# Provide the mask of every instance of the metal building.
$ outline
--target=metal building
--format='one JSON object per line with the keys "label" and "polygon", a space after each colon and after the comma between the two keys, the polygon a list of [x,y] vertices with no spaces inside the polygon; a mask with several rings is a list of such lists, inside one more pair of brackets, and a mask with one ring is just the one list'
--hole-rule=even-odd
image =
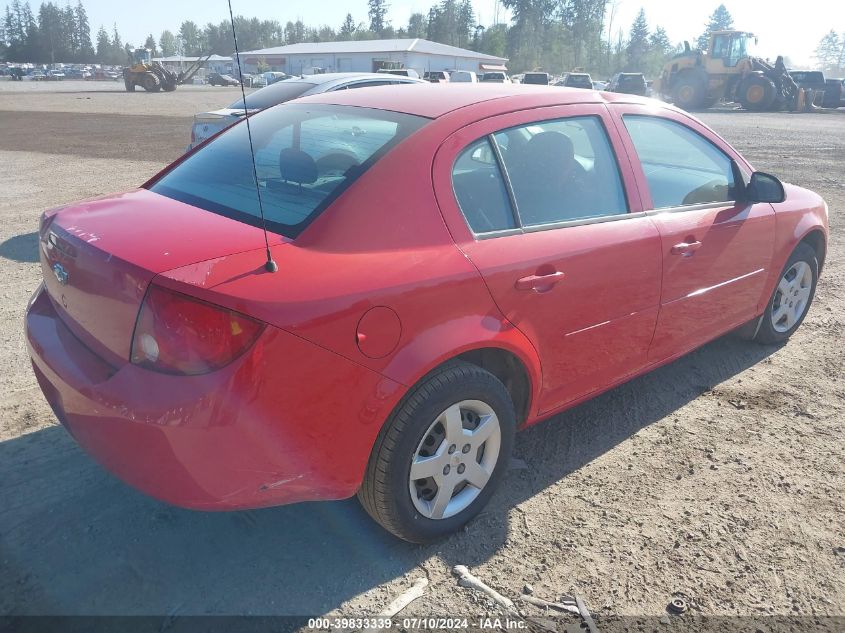
{"label": "metal building", "polygon": [[508,59],[417,38],[407,39],[374,40],[303,43],[242,52],[241,57],[244,72],[257,73],[259,64],[266,64],[271,71],[279,71],[297,75],[313,73],[317,69],[322,69],[326,72],[375,72],[382,68],[412,68],[422,76],[425,71],[454,70],[467,70],[479,73],[489,70],[504,70]]}

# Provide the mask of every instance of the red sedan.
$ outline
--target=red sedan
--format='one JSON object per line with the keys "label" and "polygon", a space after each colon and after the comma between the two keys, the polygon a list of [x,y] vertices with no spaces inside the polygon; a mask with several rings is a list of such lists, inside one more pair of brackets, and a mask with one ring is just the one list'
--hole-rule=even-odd
{"label": "red sedan", "polygon": [[739,326],[763,344],[785,342],[806,316],[825,257],[829,209],[818,195],[754,170],[732,147],[696,119],[674,107],[630,95],[552,88],[490,84],[389,87],[327,93],[269,109],[251,117],[256,179],[245,125],[240,123],[191,152],[137,190],[45,212],[40,227],[40,255],[44,281],[27,308],[27,340],[35,374],[56,415],[82,447],[119,478],[155,497],[177,505],[206,510],[249,508],[356,495],[376,521],[404,540],[427,542],[460,528],[485,505],[506,469],[515,432],[673,359]]}

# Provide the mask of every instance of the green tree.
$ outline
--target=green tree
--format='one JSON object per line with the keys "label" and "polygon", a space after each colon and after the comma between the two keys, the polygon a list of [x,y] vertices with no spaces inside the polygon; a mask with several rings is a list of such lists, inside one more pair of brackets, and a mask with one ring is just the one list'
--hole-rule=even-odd
{"label": "green tree", "polygon": [[842,55],[842,50],[845,46],[845,42],[840,41],[839,35],[832,29],[820,40],[814,55],[820,68],[824,71],[828,71],[838,70],[839,62]]}
{"label": "green tree", "polygon": [[172,32],[168,30],[164,30],[159,37],[159,47],[162,56],[167,57],[175,55],[177,51],[177,43],[176,38]]}
{"label": "green tree", "polygon": [[388,26],[388,22],[386,18],[389,6],[386,0],[368,0],[368,16],[370,21],[369,28],[380,37]]}
{"label": "green tree", "polygon": [[101,24],[97,34],[97,40],[96,57],[98,62],[103,63],[109,63],[109,59],[111,50],[111,42],[107,32]]}
{"label": "green tree", "polygon": [[475,49],[482,53],[499,57],[506,57],[507,37],[508,25],[499,23],[481,31]]}
{"label": "green tree", "polygon": [[203,40],[202,32],[194,21],[187,20],[181,24],[179,32],[179,38],[182,49],[182,54],[186,56],[199,56],[204,52],[205,44]]}
{"label": "green tree", "polygon": [[703,33],[699,37],[697,41],[697,48],[703,51],[707,50],[710,33],[714,31],[727,30],[733,29],[733,18],[727,9],[724,4],[720,4],[711,15]]}
{"label": "green tree", "polygon": [[626,69],[630,71],[642,71],[645,60],[650,51],[649,29],[644,9],[641,8],[631,28],[628,43],[626,49]]}
{"label": "green tree", "polygon": [[86,11],[80,0],[79,0],[74,10],[75,14],[76,40],[78,44],[78,51],[77,53],[78,61],[85,62],[94,60],[95,54],[91,39],[91,33],[90,26]]}
{"label": "green tree", "polygon": [[157,46],[156,41],[152,34],[149,34],[146,39],[143,47],[149,49],[151,52],[152,56],[157,57]]}
{"label": "green tree", "polygon": [[358,29],[351,13],[347,13],[346,17],[340,28],[338,39],[344,41],[352,40],[355,32]]}
{"label": "green tree", "polygon": [[407,30],[407,36],[411,38],[427,38],[427,23],[426,16],[421,13],[412,13],[409,19]]}

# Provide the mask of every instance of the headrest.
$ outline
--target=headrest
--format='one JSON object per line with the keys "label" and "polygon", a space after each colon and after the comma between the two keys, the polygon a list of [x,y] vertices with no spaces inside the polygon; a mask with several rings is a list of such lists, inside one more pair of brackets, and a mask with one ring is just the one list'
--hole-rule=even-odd
{"label": "headrest", "polygon": [[308,154],[301,150],[290,148],[286,148],[281,150],[279,158],[279,163],[280,175],[283,180],[300,184],[309,184],[315,182],[318,177],[318,170],[314,159]]}

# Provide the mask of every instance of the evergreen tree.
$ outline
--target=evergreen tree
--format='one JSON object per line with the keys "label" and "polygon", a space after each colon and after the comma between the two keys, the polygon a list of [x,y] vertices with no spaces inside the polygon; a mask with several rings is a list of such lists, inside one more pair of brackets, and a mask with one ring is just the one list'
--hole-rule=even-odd
{"label": "evergreen tree", "polygon": [[381,37],[388,24],[386,18],[388,7],[386,0],[368,0],[368,14],[370,21],[369,29]]}
{"label": "evergreen tree", "polygon": [[75,9],[76,40],[78,43],[78,60],[84,62],[93,61],[95,54],[91,39],[90,25],[88,19],[86,11],[83,6],[81,0],[79,0]]}
{"label": "evergreen tree", "polygon": [[351,14],[348,12],[339,32],[339,39],[343,41],[347,41],[352,39],[357,27]]}
{"label": "evergreen tree", "polygon": [[108,63],[111,49],[111,43],[108,34],[101,24],[97,34],[97,40],[96,57],[98,62],[103,63]]}
{"label": "evergreen tree", "polygon": [[463,48],[467,48],[475,32],[476,21],[471,0],[463,0],[458,8],[456,19],[456,45]]}
{"label": "evergreen tree", "polygon": [[144,48],[149,49],[153,57],[157,57],[157,46],[156,41],[152,34],[149,34],[146,39],[144,44]]}
{"label": "evergreen tree", "polygon": [[845,42],[841,42],[837,33],[832,28],[821,40],[815,51],[814,55],[820,68],[824,71],[838,70],[839,61],[842,55],[842,50],[845,46]]}
{"label": "evergreen tree", "polygon": [[413,13],[410,17],[406,33],[409,38],[427,38],[427,17],[420,13]]}
{"label": "evergreen tree", "polygon": [[649,30],[644,9],[641,8],[631,28],[626,53],[627,60],[626,67],[629,71],[642,72],[644,61],[650,50]]}
{"label": "evergreen tree", "polygon": [[731,15],[724,4],[720,4],[711,15],[703,33],[699,37],[697,41],[697,48],[703,51],[707,50],[709,39],[709,34],[714,31],[733,29],[733,20]]}
{"label": "evergreen tree", "polygon": [[177,43],[174,34],[168,30],[164,30],[161,34],[159,40],[159,47],[162,56],[167,57],[175,55],[177,51]]}

